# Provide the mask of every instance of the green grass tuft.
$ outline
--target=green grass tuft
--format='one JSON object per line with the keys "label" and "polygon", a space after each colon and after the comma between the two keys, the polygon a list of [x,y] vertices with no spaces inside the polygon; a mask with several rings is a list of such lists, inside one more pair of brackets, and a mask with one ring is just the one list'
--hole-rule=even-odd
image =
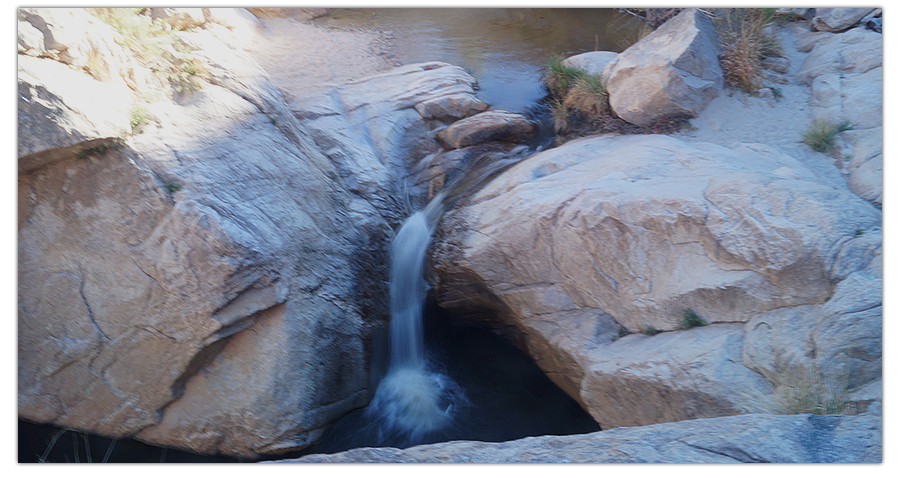
{"label": "green grass tuft", "polygon": [[687,330],[696,327],[705,326],[709,324],[706,321],[700,317],[691,309],[685,309],[683,313],[683,319],[681,323],[681,329]]}
{"label": "green grass tuft", "polygon": [[852,129],[852,126],[846,121],[836,124],[834,124],[826,120],[820,118],[813,121],[807,130],[803,133],[802,142],[807,145],[815,151],[827,154],[834,152],[836,144],[836,138],[839,133]]}

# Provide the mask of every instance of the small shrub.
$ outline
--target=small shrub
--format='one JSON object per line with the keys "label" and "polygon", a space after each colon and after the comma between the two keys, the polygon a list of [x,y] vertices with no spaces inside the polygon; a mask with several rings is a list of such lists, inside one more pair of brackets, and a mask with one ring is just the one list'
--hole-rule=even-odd
{"label": "small shrub", "polygon": [[838,124],[833,124],[826,120],[820,118],[813,121],[807,130],[803,133],[802,142],[808,145],[815,151],[828,154],[834,151],[836,143],[836,138],[839,133],[852,129],[851,125],[845,121]]}
{"label": "small shrub", "polygon": [[76,154],[77,159],[86,159],[91,156],[102,154],[108,150],[119,146],[123,144],[125,140],[122,138],[114,138],[93,147],[81,149]]}
{"label": "small shrub", "polygon": [[564,57],[557,55],[553,55],[548,62],[548,64],[543,76],[543,80],[551,96],[559,98],[564,98],[567,93],[575,84],[578,79],[586,75],[583,71],[578,69],[569,67],[564,64]]}
{"label": "small shrub", "polygon": [[578,113],[584,114],[592,116],[600,114],[606,114],[609,112],[608,101],[608,94],[599,76],[590,75],[584,73],[576,79],[573,85],[566,94],[563,103],[568,109],[573,109]]}
{"label": "small shrub", "polygon": [[198,61],[191,57],[192,48],[177,36],[171,26],[161,19],[153,19],[141,8],[90,8],[89,12],[112,27],[120,34],[117,40],[122,46],[130,49],[138,60],[156,74],[171,83],[176,92],[189,94],[202,88],[200,80],[206,77],[206,71]]}
{"label": "small shrub", "polygon": [[690,329],[695,327],[704,326],[708,325],[706,321],[701,318],[691,309],[685,309],[683,313],[683,319],[681,323],[681,328],[685,330]]}
{"label": "small shrub", "polygon": [[141,131],[146,124],[150,121],[151,117],[150,113],[144,108],[138,105],[132,108],[130,115],[130,122],[132,133],[137,133]]}
{"label": "small shrub", "polygon": [[779,414],[805,414],[826,415],[839,414],[843,413],[850,401],[848,390],[848,375],[845,369],[834,376],[827,376],[823,373],[813,364],[804,364],[786,365],[783,360],[776,358],[776,370],[766,378],[773,387],[772,399],[768,411]]}
{"label": "small shrub", "polygon": [[621,338],[630,334],[630,331],[626,328],[622,326],[620,326],[617,333],[618,338]]}
{"label": "small shrub", "polygon": [[648,336],[653,336],[659,334],[660,332],[659,330],[652,326],[644,326],[641,330],[641,334]]}
{"label": "small shrub", "polygon": [[765,58],[783,55],[778,39],[764,28],[775,19],[775,8],[735,8],[733,9],[718,9],[715,13],[714,22],[722,43],[721,65],[727,84],[739,88],[746,93],[754,93],[759,89],[763,76],[761,63]]}
{"label": "small shrub", "polygon": [[164,184],[164,188],[170,193],[174,193],[183,189],[183,186],[179,184],[172,182],[167,182]]}

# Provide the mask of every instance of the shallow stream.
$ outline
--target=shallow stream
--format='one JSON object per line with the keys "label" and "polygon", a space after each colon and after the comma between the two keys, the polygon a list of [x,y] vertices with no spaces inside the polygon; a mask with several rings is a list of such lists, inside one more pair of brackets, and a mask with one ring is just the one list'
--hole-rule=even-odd
{"label": "shallow stream", "polygon": [[378,9],[332,9],[330,14],[315,21],[321,24],[393,32],[396,58],[403,64],[438,60],[464,67],[474,74],[480,86],[478,97],[492,108],[524,112],[544,97],[546,92],[540,79],[542,71],[552,54],[566,56],[597,50],[620,52],[637,41],[642,25],[637,19],[616,9],[551,8],[382,8]]}

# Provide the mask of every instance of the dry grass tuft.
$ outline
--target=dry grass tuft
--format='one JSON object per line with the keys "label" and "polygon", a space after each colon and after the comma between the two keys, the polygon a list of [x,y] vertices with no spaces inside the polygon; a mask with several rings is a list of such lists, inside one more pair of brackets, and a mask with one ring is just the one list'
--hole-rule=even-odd
{"label": "dry grass tuft", "polygon": [[783,54],[777,39],[766,27],[775,19],[775,8],[736,8],[732,9],[716,9],[712,19],[720,36],[723,52],[721,63],[727,84],[738,88],[747,93],[753,94],[761,87],[763,78],[761,62],[766,58],[779,56]]}

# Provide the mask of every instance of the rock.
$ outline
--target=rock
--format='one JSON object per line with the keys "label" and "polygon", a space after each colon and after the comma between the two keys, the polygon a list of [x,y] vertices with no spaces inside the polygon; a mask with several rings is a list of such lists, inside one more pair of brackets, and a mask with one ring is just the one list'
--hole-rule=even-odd
{"label": "rock", "polygon": [[[129,100],[118,101],[113,83],[101,83],[53,59],[19,55],[20,93],[19,258],[18,414],[21,418],[114,437],[134,437],[150,443],[204,453],[253,458],[299,450],[317,441],[332,422],[366,403],[369,383],[367,360],[375,331],[385,328],[388,315],[386,249],[393,227],[405,213],[399,176],[408,174],[409,152],[435,147],[425,136],[429,126],[414,106],[435,98],[472,91],[474,79],[460,68],[441,63],[414,65],[340,85],[321,106],[295,96],[290,103],[248,52],[228,46],[238,43],[219,22],[184,33],[209,77],[203,88],[170,101],[166,96],[143,104],[159,123],[113,147],[76,154],[128,122]],[[111,112],[118,112],[111,126],[98,122]]]}
{"label": "rock", "polygon": [[59,62],[18,55],[18,128],[20,132],[18,144],[18,170],[21,175],[65,158],[70,158],[84,150],[100,146],[124,135],[131,128],[129,114],[132,105],[131,90],[123,83],[100,82]]}
{"label": "rock", "polygon": [[832,73],[844,75],[852,73],[864,73],[882,65],[882,36],[877,33],[860,28],[856,28],[841,34],[831,34],[816,42],[810,53],[804,60],[795,76],[798,81],[803,84],[810,84],[816,78],[822,75]]}
{"label": "rock", "polygon": [[636,426],[693,419],[735,415],[753,411],[754,400],[767,394],[769,387],[763,377],[741,364],[740,358],[744,327],[739,324],[717,324],[678,332],[661,333],[651,337],[635,334],[624,337],[610,344],[594,348],[579,362],[590,364],[581,383],[581,396],[588,410],[603,429]]}
{"label": "rock", "polygon": [[854,128],[865,129],[882,127],[883,121],[883,67],[878,67],[861,74],[851,75],[846,75],[841,83],[842,87],[841,92],[842,118],[847,120]]}
{"label": "rock", "polygon": [[852,390],[882,378],[882,323],[883,319],[882,296],[882,260],[880,255],[873,258],[866,269],[851,274],[838,284],[831,299],[824,305],[821,317],[817,321],[812,331],[810,342],[816,347],[815,359],[817,367],[825,376],[842,377],[848,390]]}
{"label": "rock", "polygon": [[[662,331],[677,331],[688,308],[710,323],[748,322],[758,315],[779,308],[821,303],[833,293],[834,282],[828,276],[836,251],[831,249],[838,239],[881,224],[880,212],[845,189],[826,184],[810,169],[779,150],[752,143],[728,148],[701,143],[689,144],[664,136],[606,136],[574,141],[528,158],[497,177],[460,208],[448,214],[435,238],[436,296],[443,308],[466,311],[480,310],[504,329],[515,328],[524,334],[525,348],[562,389],[580,388],[579,397],[598,421],[601,398],[590,396],[599,389],[586,390],[590,371],[605,366],[600,351],[615,348],[624,338],[607,346],[590,338],[604,313],[633,333],[652,328]],[[592,314],[579,325],[568,321],[576,311]],[[700,394],[713,387],[705,385],[682,392]],[[733,402],[722,407],[736,414],[739,407]],[[650,393],[643,389],[623,404]]]}
{"label": "rock", "polygon": [[788,59],[779,57],[767,57],[762,62],[762,66],[767,69],[771,70],[778,73],[784,74],[788,73],[788,70],[790,65]]}
{"label": "rock", "polygon": [[405,449],[385,448],[361,448],[331,455],[318,454],[285,461],[291,463],[648,463],[864,463],[881,463],[883,458],[882,423],[881,414],[867,414],[858,416],[776,415],[753,414],[737,416],[685,421],[633,428],[620,428],[583,435],[530,437],[503,443],[460,441],[417,446]]}
{"label": "rock", "polygon": [[309,20],[329,14],[330,9],[326,8],[289,8],[271,7],[261,8],[255,7],[246,9],[258,18],[292,18],[298,20]]}
{"label": "rock", "polygon": [[879,155],[850,168],[850,176],[848,179],[848,187],[855,193],[862,198],[871,201],[881,206],[883,199],[883,162],[882,155]]}
{"label": "rock", "polygon": [[709,19],[697,9],[686,9],[654,31],[624,51],[608,64],[602,75],[609,95],[610,106],[615,114],[628,122],[642,126],[648,125],[659,119],[681,115],[695,116],[723,90],[724,78],[718,60],[719,51],[717,34]]}
{"label": "rock", "polygon": [[150,8],[150,14],[151,18],[161,20],[165,22],[172,28],[176,30],[182,30],[203,25],[206,21],[203,8],[158,8]]}
{"label": "rock", "polygon": [[874,11],[874,8],[817,8],[815,17],[811,20],[811,26],[819,31],[834,32],[838,32],[849,29],[858,23],[862,19]]}
{"label": "rock", "polygon": [[607,65],[616,59],[618,53],[606,51],[594,51],[579,54],[566,58],[563,62],[564,66],[581,70],[591,75],[600,76]]}
{"label": "rock", "polygon": [[443,121],[451,122],[484,111],[488,109],[488,105],[480,100],[467,93],[457,93],[428,100],[416,105],[415,109],[426,119],[437,119]]}
{"label": "rock", "polygon": [[490,110],[458,121],[437,133],[437,138],[446,148],[455,149],[491,141],[522,142],[526,140],[537,131],[537,124],[521,114],[503,110]]}

